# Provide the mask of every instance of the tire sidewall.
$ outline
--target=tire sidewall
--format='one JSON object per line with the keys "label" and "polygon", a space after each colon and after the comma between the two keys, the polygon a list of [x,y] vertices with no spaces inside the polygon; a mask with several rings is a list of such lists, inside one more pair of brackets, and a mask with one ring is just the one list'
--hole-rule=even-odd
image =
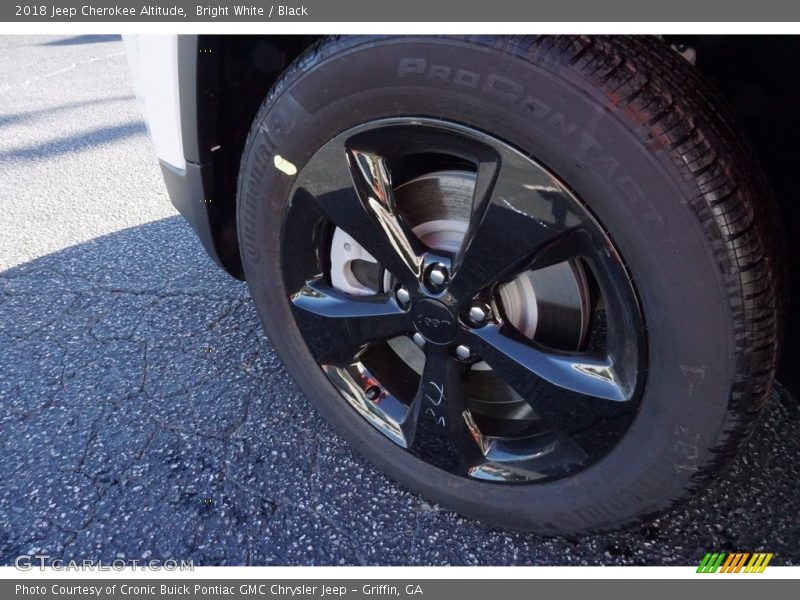
{"label": "tire sidewall", "polygon": [[[693,477],[711,460],[711,451],[725,428],[733,368],[733,326],[714,244],[707,240],[691,202],[694,192],[665,150],[654,146],[641,125],[610,109],[606,99],[573,70],[550,59],[526,60],[478,41],[431,38],[395,38],[372,40],[360,38],[340,43],[328,57],[324,51],[281,82],[260,111],[245,149],[239,185],[239,230],[244,266],[251,292],[268,333],[285,364],[322,415],[361,453],[382,471],[412,489],[465,514],[504,526],[555,533],[611,527],[663,509],[692,485]],[[603,460],[570,478],[539,484],[507,486],[470,480],[440,472],[400,449],[355,413],[324,376],[295,327],[281,268],[283,217],[295,179],[273,167],[273,156],[280,155],[301,169],[318,148],[339,133],[366,121],[408,115],[445,119],[485,131],[535,158],[559,176],[604,226],[626,264],[636,288],[648,329],[647,379],[640,410],[625,438]]]}

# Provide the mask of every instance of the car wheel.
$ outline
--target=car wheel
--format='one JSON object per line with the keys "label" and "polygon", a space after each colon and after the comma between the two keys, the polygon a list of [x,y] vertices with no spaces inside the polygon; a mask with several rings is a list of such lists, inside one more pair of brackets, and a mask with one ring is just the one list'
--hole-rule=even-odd
{"label": "car wheel", "polygon": [[714,474],[748,434],[769,390],[775,368],[777,315],[776,276],[766,241],[768,198],[741,138],[692,66],[658,39],[563,37],[504,38],[356,37],[324,39],[299,58],[274,87],[256,116],[244,153],[239,181],[238,226],[246,277],[265,328],[285,364],[316,408],[351,445],[390,477],[446,507],[504,527],[555,533],[608,529],[634,523],[670,507]]}

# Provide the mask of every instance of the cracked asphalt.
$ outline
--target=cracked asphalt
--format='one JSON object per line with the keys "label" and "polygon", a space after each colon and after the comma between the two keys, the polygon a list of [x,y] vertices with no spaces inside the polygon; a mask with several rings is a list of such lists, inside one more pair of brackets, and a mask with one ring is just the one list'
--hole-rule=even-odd
{"label": "cracked asphalt", "polygon": [[694,564],[709,550],[775,551],[774,564],[800,564],[799,421],[790,420],[777,392],[741,457],[705,493],[653,523],[625,532],[576,538],[549,538],[492,529],[436,506],[390,482],[362,460],[321,420],[285,371],[261,329],[245,285],[229,278],[208,259],[190,230],[171,208],[128,82],[122,44],[116,36],[40,37],[0,37],[0,334],[0,564],[12,564],[17,554],[40,553],[67,559],[162,558],[193,559],[196,564],[481,564],[485,565]]}

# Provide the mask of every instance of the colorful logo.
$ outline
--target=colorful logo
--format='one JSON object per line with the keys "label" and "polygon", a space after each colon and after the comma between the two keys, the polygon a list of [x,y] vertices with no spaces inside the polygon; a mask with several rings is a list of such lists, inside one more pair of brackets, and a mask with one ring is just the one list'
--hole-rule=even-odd
{"label": "colorful logo", "polygon": [[773,553],[706,553],[703,559],[697,569],[697,573],[715,573],[718,571],[721,573],[763,573],[774,555]]}

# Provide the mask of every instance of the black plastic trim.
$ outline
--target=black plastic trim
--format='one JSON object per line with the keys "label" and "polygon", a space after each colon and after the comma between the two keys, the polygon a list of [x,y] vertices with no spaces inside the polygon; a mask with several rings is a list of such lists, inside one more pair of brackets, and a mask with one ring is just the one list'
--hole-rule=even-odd
{"label": "black plastic trim", "polygon": [[198,35],[179,35],[178,40],[178,72],[181,127],[184,155],[187,162],[202,163],[198,140],[197,87],[198,71],[197,67],[198,51]]}
{"label": "black plastic trim", "polygon": [[[202,131],[199,118],[202,110],[206,109],[203,98],[214,94],[203,96],[198,65],[200,52],[198,35],[180,35],[178,39],[178,77],[182,143],[186,166],[183,171],[161,160],[161,168],[170,198],[173,204],[195,231],[208,254],[229,274],[239,279],[244,279],[234,221],[225,217],[226,212],[215,208],[214,203],[221,200],[215,196],[214,168],[209,144],[203,142],[209,132]],[[204,52],[205,61],[217,61],[212,52]]]}
{"label": "black plastic trim", "polygon": [[[196,233],[206,251],[217,264],[237,279],[244,279],[238,248],[227,236],[236,236],[235,227],[221,223],[216,223],[212,220],[213,212],[208,208],[214,201],[213,192],[214,188],[212,167],[210,163],[199,163],[187,162],[185,170],[178,169],[166,162],[160,161],[161,169],[172,204],[187,221]],[[226,254],[225,249],[233,249]]]}

